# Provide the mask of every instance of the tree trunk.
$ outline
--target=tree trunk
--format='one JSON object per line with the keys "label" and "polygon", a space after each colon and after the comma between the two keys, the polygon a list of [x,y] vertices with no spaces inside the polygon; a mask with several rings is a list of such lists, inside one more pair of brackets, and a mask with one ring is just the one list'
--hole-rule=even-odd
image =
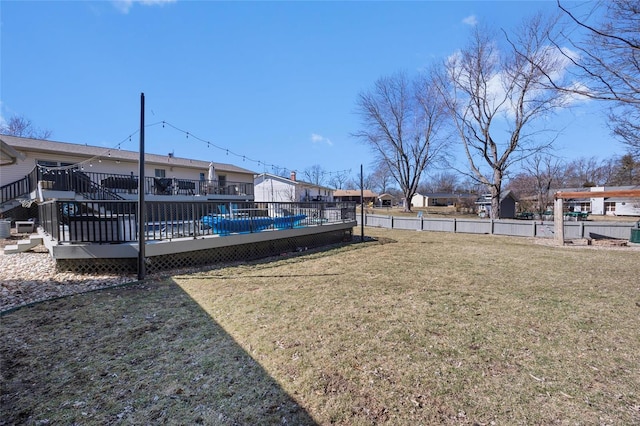
{"label": "tree trunk", "polygon": [[491,186],[491,219],[500,219],[501,215],[500,207],[501,189],[501,184],[503,175],[501,170],[495,168],[493,179],[493,183]]}
{"label": "tree trunk", "polygon": [[491,216],[490,214],[491,219],[499,219],[500,217],[500,193],[498,189],[492,185],[491,190]]}

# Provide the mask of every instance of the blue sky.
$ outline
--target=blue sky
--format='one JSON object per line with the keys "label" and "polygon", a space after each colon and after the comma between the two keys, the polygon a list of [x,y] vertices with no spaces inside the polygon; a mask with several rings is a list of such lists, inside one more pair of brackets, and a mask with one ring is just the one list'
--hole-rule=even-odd
{"label": "blue sky", "polygon": [[[1,2],[0,113],[3,120],[17,114],[31,119],[36,126],[52,130],[52,140],[137,150],[141,92],[145,92],[147,125],[165,121],[185,132],[161,124],[146,128],[146,152],[230,163],[259,172],[271,165],[302,171],[316,164],[329,172],[349,170],[354,177],[363,163],[366,173],[373,156],[368,148],[350,135],[361,128],[355,108],[358,93],[371,87],[377,78],[399,71],[415,73],[437,60],[443,60],[465,44],[471,24],[476,22],[509,29],[537,10],[556,11],[556,1],[464,2],[315,2],[97,1],[39,2],[10,0]],[[554,117],[553,128],[564,129],[555,142],[561,157],[595,156],[602,158],[625,152],[623,146],[611,139],[599,104],[587,103]]]}

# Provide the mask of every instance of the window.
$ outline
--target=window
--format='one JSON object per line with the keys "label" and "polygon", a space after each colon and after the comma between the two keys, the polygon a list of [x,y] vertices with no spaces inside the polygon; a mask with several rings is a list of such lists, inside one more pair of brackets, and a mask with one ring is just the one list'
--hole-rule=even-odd
{"label": "window", "polygon": [[581,212],[590,212],[591,210],[591,202],[580,202],[579,207]]}
{"label": "window", "polygon": [[202,171],[199,175],[199,180],[201,181],[205,181],[205,173],[203,172]]}
{"label": "window", "polygon": [[615,213],[616,209],[616,203],[614,202],[605,202],[605,212]]}
{"label": "window", "polygon": [[226,176],[222,175],[219,175],[218,178],[219,187],[226,187]]}
{"label": "window", "polygon": [[157,178],[164,178],[166,177],[166,173],[165,169],[154,169],[154,176]]}

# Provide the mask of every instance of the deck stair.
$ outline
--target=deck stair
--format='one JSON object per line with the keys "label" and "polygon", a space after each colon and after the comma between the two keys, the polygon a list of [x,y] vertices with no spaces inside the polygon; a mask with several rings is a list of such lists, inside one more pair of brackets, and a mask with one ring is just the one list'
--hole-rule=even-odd
{"label": "deck stair", "polygon": [[24,252],[28,251],[37,246],[43,244],[43,237],[37,234],[33,234],[27,239],[22,240],[18,241],[16,245],[9,245],[5,246],[4,250],[4,254],[12,254]]}

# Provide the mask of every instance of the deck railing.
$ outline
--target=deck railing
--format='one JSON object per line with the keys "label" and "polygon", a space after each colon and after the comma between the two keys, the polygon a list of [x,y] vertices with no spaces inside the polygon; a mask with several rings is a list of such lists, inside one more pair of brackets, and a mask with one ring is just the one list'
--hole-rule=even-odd
{"label": "deck railing", "polygon": [[25,177],[17,181],[4,185],[0,186],[0,204],[4,203],[11,200],[27,195],[31,192],[31,189],[29,176],[25,176]]}
{"label": "deck railing", "polygon": [[[305,227],[347,222],[356,220],[355,203],[350,202],[330,203],[321,202],[303,203],[278,203],[232,202],[146,201],[145,206],[145,240],[150,241],[170,240],[178,238],[195,238],[211,235],[223,236],[238,233],[247,233]],[[137,202],[121,200],[115,201],[59,201],[55,200],[40,204],[40,226],[58,243],[117,243],[134,242],[138,240],[138,221]]]}
{"label": "deck railing", "polygon": [[[121,194],[138,194],[138,176],[131,174],[100,173],[74,169],[66,170],[52,170],[46,171],[38,170],[37,180],[47,182],[45,189],[72,191],[83,193],[90,187],[95,188],[99,187],[110,193]],[[174,178],[145,177],[144,188],[145,194],[166,195],[253,195],[253,183],[215,180],[210,181]]]}

